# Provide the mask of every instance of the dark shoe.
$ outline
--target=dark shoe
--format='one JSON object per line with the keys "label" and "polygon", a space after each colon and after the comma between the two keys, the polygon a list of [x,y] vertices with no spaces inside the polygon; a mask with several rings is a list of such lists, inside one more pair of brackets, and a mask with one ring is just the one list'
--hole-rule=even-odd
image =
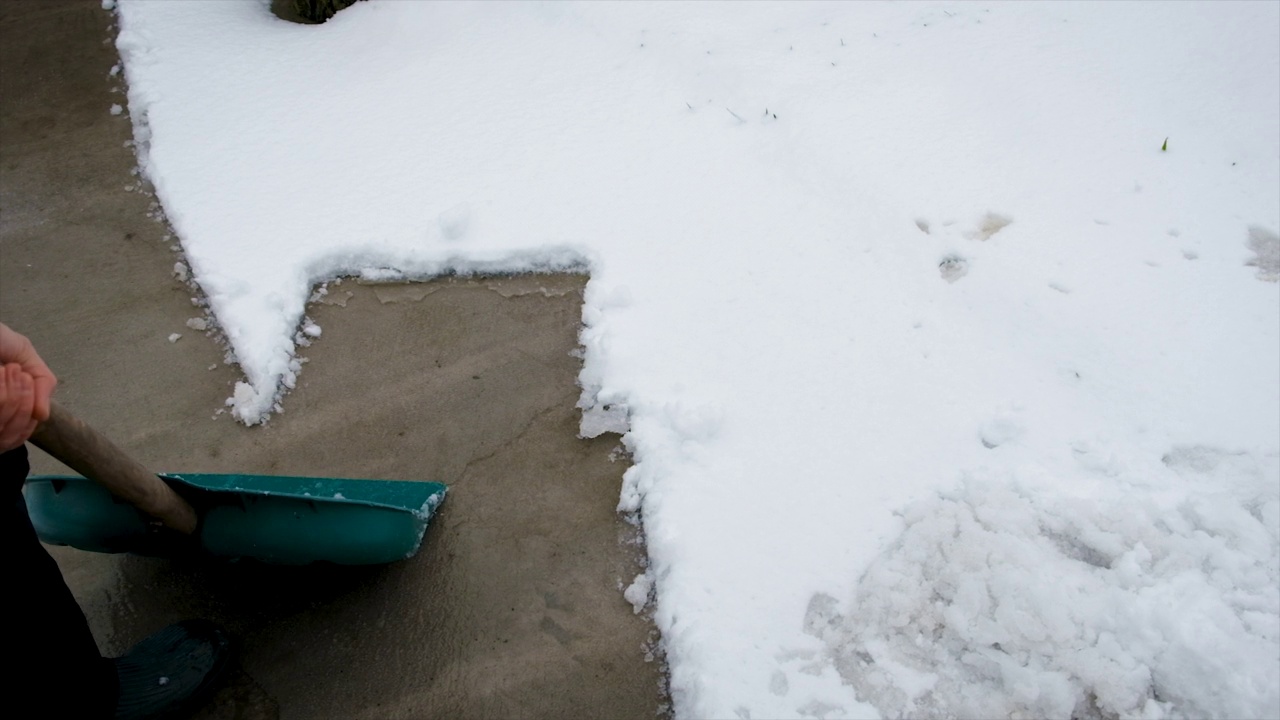
{"label": "dark shoe", "polygon": [[119,680],[119,694],[115,716],[117,720],[154,720],[184,716],[194,711],[209,698],[228,666],[231,652],[229,638],[213,623],[201,620],[188,620],[166,627],[137,644],[125,656],[113,659]]}

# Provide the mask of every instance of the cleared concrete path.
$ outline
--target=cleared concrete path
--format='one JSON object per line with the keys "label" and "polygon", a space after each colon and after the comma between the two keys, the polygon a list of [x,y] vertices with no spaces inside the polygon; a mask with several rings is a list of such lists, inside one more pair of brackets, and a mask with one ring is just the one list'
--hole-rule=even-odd
{"label": "cleared concrete path", "polygon": [[[96,0],[76,2],[29,1],[0,3],[0,318],[31,337],[60,378],[59,400],[154,469],[439,480],[453,489],[416,558],[383,568],[267,568],[255,565],[192,565],[53,549],[105,652],[116,653],[168,622],[188,617],[210,617],[229,626],[242,646],[235,676],[201,718],[652,717],[663,705],[659,663],[644,661],[653,627],[622,599],[618,584],[637,573],[634,533],[614,512],[624,462],[609,459],[617,438],[576,439],[576,342],[583,278],[442,281],[400,289],[344,283],[310,314],[325,330],[282,414],[262,428],[248,429],[217,413],[238,375],[214,340],[183,325],[201,312],[191,304],[192,291],[172,275],[175,260],[165,226],[148,218],[154,198],[125,188],[136,184],[127,115],[112,116],[109,107],[126,102],[108,73],[117,61],[108,14]],[[35,451],[36,472],[58,471],[57,464]]]}

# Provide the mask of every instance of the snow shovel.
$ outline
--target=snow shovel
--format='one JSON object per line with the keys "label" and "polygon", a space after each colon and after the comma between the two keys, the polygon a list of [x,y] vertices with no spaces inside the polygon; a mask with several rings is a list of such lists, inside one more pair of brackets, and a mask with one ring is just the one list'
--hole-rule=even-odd
{"label": "snow shovel", "polygon": [[229,474],[154,474],[58,404],[52,402],[50,418],[40,425],[30,442],[85,476],[36,476],[28,479],[24,491],[32,522],[42,542],[90,551],[172,557],[199,555],[230,559],[249,558],[273,564],[302,565],[323,561],[347,565],[383,564],[414,556],[420,546],[429,521],[447,492],[441,483]]}

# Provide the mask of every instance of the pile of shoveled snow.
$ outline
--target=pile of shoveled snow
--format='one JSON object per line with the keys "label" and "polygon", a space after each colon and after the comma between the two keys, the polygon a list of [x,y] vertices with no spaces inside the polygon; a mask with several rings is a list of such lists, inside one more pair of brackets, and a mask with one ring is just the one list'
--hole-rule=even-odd
{"label": "pile of shoveled snow", "polygon": [[1165,464],[1187,475],[1186,493],[1160,494],[1122,480],[1083,497],[1066,492],[974,480],[940,496],[914,503],[903,514],[907,530],[864,574],[853,603],[842,617],[834,599],[822,594],[811,601],[806,627],[829,643],[840,672],[865,699],[890,717],[1255,718],[1280,716],[1280,689],[1276,682],[1280,643],[1280,494],[1274,466],[1265,472],[1251,456],[1184,446],[1164,456]]}

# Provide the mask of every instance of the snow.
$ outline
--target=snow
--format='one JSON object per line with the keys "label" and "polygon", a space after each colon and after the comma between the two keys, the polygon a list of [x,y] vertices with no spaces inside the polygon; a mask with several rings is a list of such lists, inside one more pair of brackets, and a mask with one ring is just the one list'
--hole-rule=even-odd
{"label": "snow", "polygon": [[580,423],[579,435],[583,438],[595,438],[607,433],[612,433],[623,435],[629,433],[628,410],[623,404],[601,405],[593,403],[591,398],[586,398],[587,402],[582,404],[583,413]]}
{"label": "snow", "polygon": [[244,376],[228,403],[240,421],[255,425],[288,404],[313,287],[345,275],[380,281],[460,272],[588,272],[583,310],[582,436],[619,431],[633,456],[618,506],[643,520],[654,602],[677,716],[751,718],[940,715],[1207,717],[1280,717],[1280,267],[1280,6],[1274,3],[540,4],[360,2],[319,27],[284,23],[257,1],[208,3],[122,0],[119,39],[139,159]]}
{"label": "snow", "polygon": [[1280,237],[1275,232],[1259,226],[1251,226],[1249,230],[1249,248],[1253,251],[1254,257],[1245,264],[1258,268],[1256,277],[1260,280],[1274,282],[1280,281]]}
{"label": "snow", "polygon": [[650,600],[653,584],[653,578],[647,573],[641,573],[636,576],[633,581],[623,592],[624,599],[632,604],[634,613],[638,614],[644,611]]}
{"label": "snow", "polygon": [[[1276,650],[1280,632],[1280,577],[1276,527],[1280,511],[1273,484],[1243,458],[1201,448],[1180,448],[1165,458],[1165,463],[1197,475],[1196,462],[1237,464],[1212,482],[1194,482],[1170,499],[1139,492],[1126,482],[1097,488],[1086,499],[1019,487],[1017,483],[969,482],[954,491],[918,502],[904,511],[905,533],[866,571],[847,619],[827,620],[817,635],[829,642],[841,672],[863,698],[912,716],[1011,717],[1264,717],[1280,705],[1280,689],[1276,682]],[[1249,478],[1240,487],[1230,488],[1232,478]]]}

